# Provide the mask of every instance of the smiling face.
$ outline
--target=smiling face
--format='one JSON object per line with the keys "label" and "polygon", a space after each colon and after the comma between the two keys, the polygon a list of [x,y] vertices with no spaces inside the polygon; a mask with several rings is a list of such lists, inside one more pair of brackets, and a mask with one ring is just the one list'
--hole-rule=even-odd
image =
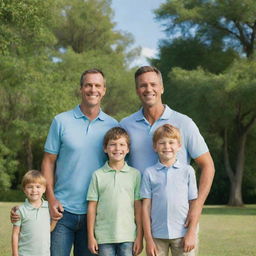
{"label": "smiling face", "polygon": [[176,160],[176,158],[177,154],[181,147],[181,145],[177,139],[175,138],[165,137],[163,137],[156,141],[155,145],[154,143],[154,148],[157,153],[158,153],[160,160],[161,163],[169,165],[174,163]]}
{"label": "smiling face", "polygon": [[26,196],[31,203],[37,203],[41,202],[41,200],[42,196],[46,189],[47,188],[43,185],[39,183],[35,182],[36,183],[30,183],[26,184],[24,188],[24,192]]}
{"label": "smiling face", "polygon": [[127,141],[128,140],[124,137],[120,137],[120,138],[113,140],[115,139],[110,139],[104,149],[104,152],[108,154],[109,159],[110,163],[124,162],[125,157],[129,151],[129,147]]}
{"label": "smiling face", "polygon": [[100,104],[103,97],[105,95],[106,89],[103,76],[99,73],[89,73],[84,76],[83,83],[80,89],[81,94],[82,98],[82,104],[83,104],[87,107],[100,107]]}
{"label": "smiling face", "polygon": [[151,107],[159,105],[162,105],[161,95],[163,94],[164,90],[161,78],[159,77],[157,73],[153,72],[147,72],[138,76],[136,80],[136,91],[142,103],[143,107]]}

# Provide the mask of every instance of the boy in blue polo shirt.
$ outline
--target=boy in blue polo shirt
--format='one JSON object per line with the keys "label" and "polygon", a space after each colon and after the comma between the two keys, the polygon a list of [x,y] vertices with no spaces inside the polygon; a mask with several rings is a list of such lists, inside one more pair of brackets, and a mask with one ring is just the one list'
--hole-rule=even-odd
{"label": "boy in blue polo shirt", "polygon": [[129,151],[130,140],[126,131],[122,128],[118,127],[114,127],[107,132],[104,138],[104,150],[109,159],[104,166],[93,173],[92,179],[88,191],[87,200],[89,201],[88,206],[87,220],[88,224],[88,246],[91,253],[101,256],[127,256],[138,255],[142,250],[142,236],[141,209],[141,205],[139,193],[140,191],[140,172],[126,164],[125,157]]}
{"label": "boy in blue polo shirt", "polygon": [[184,226],[189,209],[194,203],[197,196],[197,187],[194,169],[189,165],[181,163],[177,159],[177,155],[181,147],[181,138],[179,129],[169,124],[165,124],[157,129],[153,136],[153,143],[154,149],[158,154],[159,158],[159,162],[144,171],[141,189],[141,197],[143,200],[142,212],[144,233],[146,241],[146,247],[147,255],[158,256],[169,256],[169,247],[173,256],[191,256],[195,255],[195,250],[197,223],[191,222],[188,228]]}

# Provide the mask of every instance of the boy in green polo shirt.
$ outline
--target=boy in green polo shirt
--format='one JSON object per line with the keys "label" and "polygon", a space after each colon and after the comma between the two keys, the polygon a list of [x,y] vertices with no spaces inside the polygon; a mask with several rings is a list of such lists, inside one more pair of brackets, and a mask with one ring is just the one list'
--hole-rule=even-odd
{"label": "boy in green polo shirt", "polygon": [[107,132],[104,138],[104,150],[107,154],[109,159],[102,168],[94,172],[88,192],[87,199],[89,201],[87,214],[88,230],[88,246],[90,251],[94,254],[99,254],[99,256],[127,256],[138,255],[142,250],[142,239],[141,204],[139,195],[140,185],[140,172],[126,164],[125,157],[129,151],[130,141],[127,132],[122,128],[118,127],[114,127]]}
{"label": "boy in green polo shirt", "polygon": [[25,194],[27,198],[24,204],[19,207],[18,213],[21,219],[13,224],[12,239],[12,256],[50,256],[50,216],[48,207],[48,203],[41,198],[46,189],[46,180],[40,172],[36,170],[31,170],[26,173],[23,178],[22,183],[22,187]]}

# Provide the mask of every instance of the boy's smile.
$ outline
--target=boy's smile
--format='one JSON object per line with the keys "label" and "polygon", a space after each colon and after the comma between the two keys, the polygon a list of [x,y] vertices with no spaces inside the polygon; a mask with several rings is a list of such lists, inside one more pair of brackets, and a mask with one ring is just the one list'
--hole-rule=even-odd
{"label": "boy's smile", "polygon": [[180,150],[181,146],[177,139],[176,138],[172,138],[164,137],[157,141],[155,146],[155,150],[158,154],[161,162],[164,164],[172,164],[176,161],[176,157],[179,150]]}
{"label": "boy's smile", "polygon": [[129,148],[125,137],[120,137],[119,139],[115,140],[109,140],[109,141],[105,149],[104,150],[108,155],[110,163],[123,162],[124,162],[125,157],[129,151]]}

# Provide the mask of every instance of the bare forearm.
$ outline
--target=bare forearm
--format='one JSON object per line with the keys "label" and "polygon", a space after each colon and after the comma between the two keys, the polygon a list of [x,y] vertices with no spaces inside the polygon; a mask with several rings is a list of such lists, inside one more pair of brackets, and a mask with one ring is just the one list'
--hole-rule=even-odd
{"label": "bare forearm", "polygon": [[14,226],[13,228],[12,237],[12,256],[18,256],[18,247],[19,231],[19,227]]}
{"label": "bare forearm", "polygon": [[49,201],[51,201],[55,199],[54,192],[54,179],[55,165],[56,157],[57,156],[46,153],[45,154],[42,163],[41,167],[41,171],[47,181],[46,196]]}
{"label": "bare forearm", "polygon": [[142,204],[141,200],[136,200],[134,204],[135,210],[135,220],[137,228],[137,237],[141,237],[141,240],[143,236],[142,219]]}
{"label": "bare forearm", "polygon": [[96,214],[97,202],[95,201],[90,201],[88,205],[87,218],[87,223],[88,237],[89,239],[94,238],[95,238],[94,234],[95,222],[96,218]]}
{"label": "bare forearm", "polygon": [[198,194],[197,205],[201,207],[202,208],[207,197],[210,191],[215,171],[214,166],[213,160],[212,159],[210,153],[206,153],[203,155],[196,159],[195,160],[198,165],[200,169],[200,174],[199,189]]}

